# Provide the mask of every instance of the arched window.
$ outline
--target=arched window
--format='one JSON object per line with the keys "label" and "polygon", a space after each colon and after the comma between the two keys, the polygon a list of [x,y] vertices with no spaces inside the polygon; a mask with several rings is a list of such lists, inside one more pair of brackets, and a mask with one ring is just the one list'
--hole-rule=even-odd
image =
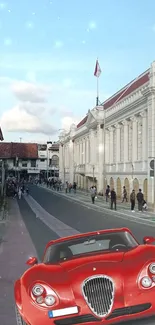
{"label": "arched window", "polygon": [[57,155],[53,155],[52,159],[51,160],[51,166],[53,166],[57,168],[59,167],[59,157]]}

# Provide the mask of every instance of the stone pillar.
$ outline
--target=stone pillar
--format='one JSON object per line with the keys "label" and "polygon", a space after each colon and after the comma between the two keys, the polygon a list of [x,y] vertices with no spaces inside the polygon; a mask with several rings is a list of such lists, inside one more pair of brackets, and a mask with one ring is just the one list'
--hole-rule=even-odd
{"label": "stone pillar", "polygon": [[64,181],[64,164],[63,149],[63,144],[60,144],[59,147],[59,178],[60,178],[63,183]]}
{"label": "stone pillar", "polygon": [[83,145],[83,164],[87,163],[86,162],[86,141],[84,138]]}
{"label": "stone pillar", "polygon": [[68,150],[69,148],[69,167],[68,165],[69,171],[69,182],[72,184],[74,181],[74,141],[72,140],[70,140]]}
{"label": "stone pillar", "polygon": [[132,162],[138,161],[137,160],[137,153],[138,141],[137,126],[137,121],[136,117],[133,117],[132,122]]}
{"label": "stone pillar", "polygon": [[129,122],[126,120],[122,122],[124,127],[124,173],[126,170],[127,164],[126,164],[129,160]]}
{"label": "stone pillar", "polygon": [[140,114],[142,118],[142,153],[143,167],[143,171],[146,171],[147,167],[146,162],[147,164],[147,158],[148,154],[147,149],[148,151],[147,144],[148,139],[147,128],[147,112],[145,109],[144,111],[140,113]]}
{"label": "stone pillar", "polygon": [[89,135],[90,139],[90,163],[93,164],[94,164],[94,131],[92,128],[90,131],[90,137]]}
{"label": "stone pillar", "polygon": [[110,134],[110,164],[113,164],[113,127],[111,127],[109,128]]}
{"label": "stone pillar", "polygon": [[121,138],[119,137],[121,137],[120,130],[120,124],[116,124],[115,128],[116,126],[116,162],[117,164],[120,163],[120,142]]}
{"label": "stone pillar", "polygon": [[104,167],[104,130],[102,125],[100,124],[98,124],[97,127],[97,134],[98,144],[97,149],[99,154],[98,155],[98,179],[97,188],[98,192],[99,192],[103,193],[104,187],[104,182],[103,177]]}

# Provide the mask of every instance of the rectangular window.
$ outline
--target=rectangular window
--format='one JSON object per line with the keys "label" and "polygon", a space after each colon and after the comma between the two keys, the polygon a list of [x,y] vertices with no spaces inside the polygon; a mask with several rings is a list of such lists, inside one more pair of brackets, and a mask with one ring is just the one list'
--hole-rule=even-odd
{"label": "rectangular window", "polygon": [[36,160],[31,160],[31,167],[34,168],[36,167]]}
{"label": "rectangular window", "polygon": [[22,161],[22,167],[27,167],[27,161]]}
{"label": "rectangular window", "polygon": [[40,162],[45,162],[45,159],[40,159]]}

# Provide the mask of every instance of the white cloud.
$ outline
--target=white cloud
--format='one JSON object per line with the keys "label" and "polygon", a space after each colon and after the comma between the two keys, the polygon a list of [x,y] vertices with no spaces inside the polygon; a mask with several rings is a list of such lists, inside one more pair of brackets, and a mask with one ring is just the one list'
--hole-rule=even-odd
{"label": "white cloud", "polygon": [[54,47],[60,49],[58,48],[62,48],[64,44],[63,43],[62,41],[58,40],[57,40],[54,45]]}
{"label": "white cloud", "polygon": [[67,131],[69,131],[72,124],[73,124],[77,125],[79,121],[79,119],[74,117],[68,116],[67,116],[61,119],[61,129],[63,129]]}
{"label": "white cloud", "polygon": [[19,100],[24,102],[39,103],[44,103],[47,101],[46,97],[47,93],[47,89],[44,88],[46,87],[39,86],[35,84],[22,81],[21,81],[13,84],[12,89],[14,94],[17,98]]}
{"label": "white cloud", "polygon": [[42,133],[47,135],[51,135],[57,133],[57,129],[42,119],[39,118],[39,115],[35,115],[30,113],[26,111],[22,105],[18,105],[3,113],[0,120],[0,124],[3,130],[10,132],[25,132],[38,133]]}

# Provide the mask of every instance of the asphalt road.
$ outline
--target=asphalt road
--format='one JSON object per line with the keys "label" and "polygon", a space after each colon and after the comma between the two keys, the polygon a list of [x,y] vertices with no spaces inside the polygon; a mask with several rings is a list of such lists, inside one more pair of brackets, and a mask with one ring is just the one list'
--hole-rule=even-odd
{"label": "asphalt road", "polygon": [[142,224],[137,223],[133,220],[126,219],[122,219],[122,209],[121,212],[121,218],[118,217],[118,212],[116,216],[114,212],[106,209],[101,212],[92,210],[89,208],[82,206],[76,201],[72,201],[67,200],[63,197],[55,195],[51,192],[47,191],[43,188],[35,186],[30,187],[30,193],[35,200],[50,214],[51,214],[58,219],[64,223],[74,228],[80,232],[85,232],[104,229],[122,227],[126,227],[130,228],[133,233],[140,242],[142,242],[143,237],[147,235],[155,236],[155,227],[149,226]]}
{"label": "asphalt road", "polygon": [[[13,250],[11,253],[11,247],[9,248],[10,254],[14,260],[14,265],[16,262],[18,267],[14,270],[14,276],[18,277],[22,271],[24,262],[29,255],[31,251],[34,251],[32,245],[33,245],[39,259],[42,257],[46,243],[50,240],[58,238],[60,229],[65,235],[65,229],[64,224],[67,225],[76,231],[84,232],[109,228],[122,227],[129,227],[141,243],[143,237],[147,235],[155,235],[155,228],[148,226],[138,224],[132,221],[116,217],[113,212],[106,210],[102,212],[95,211],[90,208],[84,207],[78,203],[69,201],[64,198],[55,195],[42,188],[32,186],[30,189],[30,193],[33,199],[41,205],[43,213],[41,221],[39,217],[36,218],[36,215],[33,210],[26,201],[26,197],[18,201],[21,216],[26,226],[24,232],[25,236],[23,241],[23,232],[20,233],[21,238],[17,241],[22,243],[22,244],[17,256]],[[130,325],[155,325],[155,318],[151,319],[148,319],[124,323]],[[5,315],[5,321],[0,317],[0,324],[5,325],[15,325],[14,311],[11,311],[8,319]],[[54,217],[60,223],[57,231],[52,231]],[[44,219],[51,216],[51,225],[47,226]],[[5,283],[2,277],[2,285],[1,290],[5,288]],[[12,298],[8,297],[8,301],[12,307]],[[18,233],[16,226],[12,232],[10,228],[10,234],[16,231]],[[12,266],[7,264],[6,261],[6,270]],[[22,250],[22,254],[19,260],[19,257],[20,250]],[[25,234],[27,227],[28,235]],[[24,256],[22,255],[24,250]],[[10,271],[12,276],[11,268]],[[5,256],[6,254],[1,255]],[[5,267],[4,272],[5,274]]]}

